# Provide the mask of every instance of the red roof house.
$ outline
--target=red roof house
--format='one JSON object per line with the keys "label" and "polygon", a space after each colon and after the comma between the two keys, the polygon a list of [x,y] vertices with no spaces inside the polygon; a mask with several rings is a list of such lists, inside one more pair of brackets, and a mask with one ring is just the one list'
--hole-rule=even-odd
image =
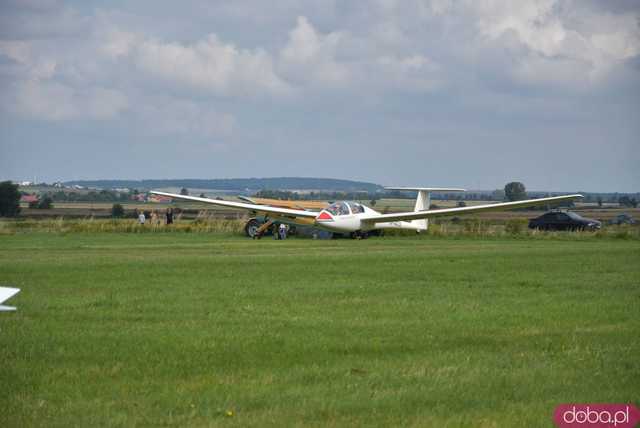
{"label": "red roof house", "polygon": [[22,195],[20,199],[20,202],[30,203],[33,202],[38,202],[39,200],[37,195],[29,194],[25,195]]}

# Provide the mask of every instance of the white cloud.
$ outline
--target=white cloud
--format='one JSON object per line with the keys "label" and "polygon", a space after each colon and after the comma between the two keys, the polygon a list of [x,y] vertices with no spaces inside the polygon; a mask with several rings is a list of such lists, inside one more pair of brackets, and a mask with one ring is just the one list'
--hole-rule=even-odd
{"label": "white cloud", "polygon": [[[297,18],[296,26],[290,31],[287,43],[280,52],[279,69],[286,78],[301,87],[334,88],[353,91],[362,88],[377,90],[398,89],[419,91],[432,90],[440,86],[444,78],[436,75],[441,68],[433,61],[421,53],[399,54],[386,48],[396,45],[405,39],[394,26],[389,26],[383,34],[370,38],[357,37],[346,31],[339,31],[322,34],[306,18],[302,16]],[[377,42],[382,39],[386,42],[385,46],[379,47]]]}
{"label": "white cloud", "polygon": [[142,42],[142,37],[132,32],[123,31],[114,27],[106,33],[106,38],[101,47],[103,52],[108,56],[112,58],[125,57],[134,49],[135,45]]}
{"label": "white cloud", "polygon": [[580,2],[551,0],[539,0],[522,3],[505,0],[489,2],[468,2],[468,8],[481,35],[487,39],[499,44],[505,41],[505,36],[512,35],[527,49],[514,59],[512,72],[516,79],[537,84],[557,83],[581,87],[604,82],[609,76],[611,71],[628,59],[640,54],[640,32],[638,28],[638,15],[630,13],[623,14],[599,13],[580,6]]}
{"label": "white cloud", "polygon": [[223,42],[214,34],[196,42],[189,44],[174,42],[164,42],[121,31],[112,31],[102,49],[112,57],[130,59],[140,72],[162,80],[170,84],[181,85],[202,90],[214,95],[233,96],[251,96],[265,94],[284,94],[289,90],[288,85],[276,75],[271,56],[262,49],[251,50],[238,48],[232,44]]}
{"label": "white cloud", "polygon": [[382,73],[382,78],[389,84],[394,84],[398,87],[408,90],[421,91],[431,91],[439,88],[443,85],[445,80],[441,73],[441,67],[428,58],[422,55],[413,55],[404,57],[396,57],[390,56],[377,58],[377,63]]}
{"label": "white cloud", "polygon": [[0,40],[0,54],[5,56],[18,63],[24,64],[28,62],[31,57],[31,52],[30,45],[27,41],[11,40]]}
{"label": "white cloud", "polygon": [[272,53],[262,48],[242,49],[222,40],[214,34],[190,43],[180,43],[173,41],[162,42],[150,37],[117,29],[110,29],[101,45],[101,51],[117,64],[131,63],[140,76],[149,76],[173,87],[200,90],[209,95],[231,97],[262,96],[280,97],[310,89],[336,89],[353,91],[365,86],[383,89],[432,90],[440,85],[444,77],[434,75],[440,70],[434,61],[419,53],[396,54],[378,46],[378,39],[359,38],[346,31],[323,33],[317,30],[307,17],[301,16],[296,19],[295,26],[289,31],[287,41],[277,53]]}
{"label": "white cloud", "polygon": [[289,32],[289,39],[285,47],[280,52],[280,66],[284,74],[290,79],[296,82],[307,83],[314,85],[342,86],[349,83],[353,76],[348,64],[339,62],[336,57],[340,44],[347,35],[335,32],[324,35],[317,32],[315,28],[311,25],[306,17],[301,16],[297,18],[296,26]]}

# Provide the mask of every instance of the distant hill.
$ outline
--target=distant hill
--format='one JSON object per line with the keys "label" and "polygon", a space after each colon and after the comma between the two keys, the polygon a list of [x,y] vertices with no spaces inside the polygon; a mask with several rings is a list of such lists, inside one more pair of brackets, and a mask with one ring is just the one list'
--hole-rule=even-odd
{"label": "distant hill", "polygon": [[321,178],[293,177],[276,177],[274,178],[249,178],[227,179],[157,179],[135,180],[82,180],[65,182],[64,185],[77,185],[104,189],[119,188],[127,188],[145,190],[157,188],[177,187],[245,192],[246,190],[255,191],[264,189],[271,190],[319,190],[348,192],[359,191],[374,192],[383,188],[373,183],[348,180]]}

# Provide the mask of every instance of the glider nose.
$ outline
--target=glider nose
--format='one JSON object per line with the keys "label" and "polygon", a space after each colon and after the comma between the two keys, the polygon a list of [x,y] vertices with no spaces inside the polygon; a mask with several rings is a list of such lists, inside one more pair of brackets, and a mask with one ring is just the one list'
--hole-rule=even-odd
{"label": "glider nose", "polygon": [[316,218],[315,220],[320,223],[325,222],[330,222],[334,221],[333,217],[328,212],[323,210]]}

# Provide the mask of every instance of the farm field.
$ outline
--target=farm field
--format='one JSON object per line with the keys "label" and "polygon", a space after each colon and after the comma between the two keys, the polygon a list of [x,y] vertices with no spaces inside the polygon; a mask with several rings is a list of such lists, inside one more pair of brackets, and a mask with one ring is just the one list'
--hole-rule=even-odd
{"label": "farm field", "polygon": [[19,307],[16,313],[0,313],[0,426],[339,426],[550,426],[554,407],[565,402],[636,402],[640,394],[640,240],[574,238],[564,233],[545,238],[440,238],[429,236],[323,241],[301,239],[252,241],[235,235],[217,234],[17,233],[0,236],[0,285],[14,285],[23,289],[10,303]]}
{"label": "farm field", "polygon": [[[111,211],[112,203],[64,202],[56,202],[53,209],[31,209],[23,203],[20,218],[85,218],[89,217],[102,218],[111,217]],[[178,207],[186,211],[180,216],[186,219],[193,219],[201,213],[207,217],[220,218],[245,218],[247,213],[228,208],[208,206],[203,204],[182,202],[177,204],[139,203],[123,203],[124,209],[130,214],[135,210],[164,212],[169,207]],[[640,208],[600,208],[596,206],[584,204],[577,204],[576,208],[571,210],[587,218],[592,218],[606,222],[620,214],[625,213],[640,221]],[[480,213],[460,217],[465,219],[474,218],[486,222],[501,223],[513,219],[532,219],[546,212],[538,210],[519,210],[511,211]],[[380,199],[374,207],[377,211],[385,213],[389,212],[412,211],[416,201],[410,199]],[[440,208],[450,208],[456,206],[457,201],[434,201]],[[471,206],[480,204],[491,203],[490,201],[467,201],[467,205]],[[451,220],[446,218],[435,220],[438,222]],[[226,198],[230,200],[237,200],[234,198]],[[367,200],[361,202],[368,204]]]}

